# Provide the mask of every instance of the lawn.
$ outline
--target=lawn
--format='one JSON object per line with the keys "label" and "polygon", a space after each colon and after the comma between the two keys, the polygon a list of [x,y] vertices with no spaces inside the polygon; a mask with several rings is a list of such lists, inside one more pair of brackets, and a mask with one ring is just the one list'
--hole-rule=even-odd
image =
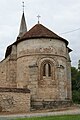
{"label": "lawn", "polygon": [[80,115],[65,115],[63,116],[53,116],[43,117],[39,117],[27,118],[22,118],[18,119],[20,118],[14,120],[80,120]]}

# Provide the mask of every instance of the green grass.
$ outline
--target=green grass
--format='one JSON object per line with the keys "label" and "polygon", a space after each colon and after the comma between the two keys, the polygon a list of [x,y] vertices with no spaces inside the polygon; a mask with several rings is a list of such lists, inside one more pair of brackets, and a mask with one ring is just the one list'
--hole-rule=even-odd
{"label": "green grass", "polygon": [[53,116],[43,117],[39,117],[27,118],[22,118],[18,119],[20,118],[16,119],[17,120],[80,120],[80,115],[66,115],[62,116]]}

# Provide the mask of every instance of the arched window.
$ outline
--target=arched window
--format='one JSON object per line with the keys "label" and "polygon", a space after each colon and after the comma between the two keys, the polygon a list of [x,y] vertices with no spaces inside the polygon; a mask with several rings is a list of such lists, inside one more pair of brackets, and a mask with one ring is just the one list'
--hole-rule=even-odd
{"label": "arched window", "polygon": [[46,76],[46,64],[44,64],[43,67],[43,76]]}
{"label": "arched window", "polygon": [[51,64],[49,63],[45,63],[43,66],[43,76],[47,77],[51,77]]}
{"label": "arched window", "polygon": [[44,58],[40,61],[39,66],[39,70],[38,74],[39,72],[38,76],[39,80],[38,78],[38,83],[39,87],[53,87],[56,83],[56,76],[58,76],[54,73],[56,73],[55,69],[56,71],[56,65],[55,61],[51,58]]}

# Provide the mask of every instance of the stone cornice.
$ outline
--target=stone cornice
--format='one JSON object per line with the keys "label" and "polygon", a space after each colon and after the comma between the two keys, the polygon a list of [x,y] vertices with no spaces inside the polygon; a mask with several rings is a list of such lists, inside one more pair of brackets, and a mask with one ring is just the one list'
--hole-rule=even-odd
{"label": "stone cornice", "polygon": [[30,93],[30,90],[26,88],[0,88],[0,92],[9,92],[22,93]]}

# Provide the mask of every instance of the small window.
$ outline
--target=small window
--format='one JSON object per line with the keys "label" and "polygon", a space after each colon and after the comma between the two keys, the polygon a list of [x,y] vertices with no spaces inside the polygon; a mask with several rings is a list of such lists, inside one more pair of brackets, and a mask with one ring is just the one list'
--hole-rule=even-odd
{"label": "small window", "polygon": [[46,76],[46,64],[44,64],[43,69],[43,76]]}
{"label": "small window", "polygon": [[48,64],[48,71],[49,69],[48,75],[51,76],[51,66],[52,65]]}
{"label": "small window", "polygon": [[51,75],[51,65],[48,63],[47,63],[43,65],[43,76],[50,77]]}

